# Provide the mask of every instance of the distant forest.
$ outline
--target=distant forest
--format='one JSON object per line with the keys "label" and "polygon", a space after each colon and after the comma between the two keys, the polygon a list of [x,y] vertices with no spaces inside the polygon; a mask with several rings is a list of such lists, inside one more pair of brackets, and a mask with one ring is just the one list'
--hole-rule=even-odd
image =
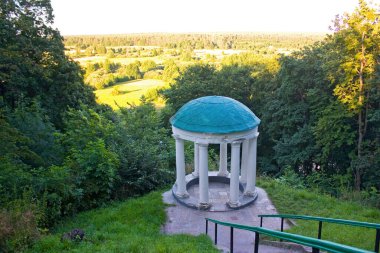
{"label": "distant forest", "polygon": [[155,46],[173,49],[183,49],[187,50],[200,49],[232,49],[253,50],[259,48],[272,46],[277,48],[296,49],[300,49],[305,46],[310,45],[324,38],[325,34],[305,33],[237,33],[232,34],[224,33],[216,33],[198,34],[194,33],[190,34],[176,34],[154,33],[152,34],[136,34],[114,35],[98,35],[76,36],[65,36],[64,44],[68,47],[78,47],[81,49],[85,49],[91,46],[96,46],[101,45],[107,47],[140,46]]}

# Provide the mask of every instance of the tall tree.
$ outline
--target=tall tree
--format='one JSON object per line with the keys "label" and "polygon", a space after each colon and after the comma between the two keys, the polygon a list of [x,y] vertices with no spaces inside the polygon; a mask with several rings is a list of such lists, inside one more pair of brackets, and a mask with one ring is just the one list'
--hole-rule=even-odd
{"label": "tall tree", "polygon": [[359,0],[359,7],[351,14],[347,14],[337,17],[334,24],[335,33],[333,37],[340,52],[344,55],[343,59],[340,63],[340,71],[344,73],[345,78],[335,87],[334,93],[343,104],[347,105],[349,109],[357,116],[357,131],[356,156],[353,160],[353,168],[355,172],[355,187],[358,191],[362,185],[363,166],[360,165],[365,162],[363,159],[363,152],[364,143],[368,128],[368,116],[371,109],[370,99],[372,88],[376,85],[375,79],[376,67],[379,63],[380,45],[380,30],[379,15],[377,11],[369,6],[365,0]]}
{"label": "tall tree", "polygon": [[84,85],[79,66],[65,56],[62,38],[57,30],[52,28],[53,20],[53,11],[49,0],[2,0],[0,4],[0,95],[3,99],[6,107],[15,108],[20,100],[32,98],[38,98],[50,117],[56,125],[60,125],[62,113],[69,107],[78,107],[78,99],[85,103],[95,103],[94,96],[90,88]]}

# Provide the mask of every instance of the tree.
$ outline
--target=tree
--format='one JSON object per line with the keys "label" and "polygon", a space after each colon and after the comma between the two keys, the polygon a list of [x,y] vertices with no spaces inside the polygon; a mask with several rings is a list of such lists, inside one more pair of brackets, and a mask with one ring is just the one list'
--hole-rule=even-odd
{"label": "tree", "polygon": [[180,71],[178,67],[173,60],[169,60],[165,62],[164,67],[163,75],[162,76],[163,80],[170,82],[172,82],[180,75]]}
{"label": "tree", "polygon": [[105,46],[100,44],[95,47],[97,48],[95,48],[97,53],[103,55],[107,53],[107,50]]}
{"label": "tree", "polygon": [[128,64],[129,65],[124,65],[119,71],[121,75],[129,78],[130,79],[138,79],[142,78],[142,76],[139,68],[140,64],[140,63],[136,61],[136,62]]}
{"label": "tree", "polygon": [[64,46],[59,32],[51,27],[53,20],[52,8],[49,0],[32,0],[28,1],[14,0],[6,0],[0,2],[0,95],[4,100],[4,105],[11,108],[17,107],[17,102],[26,98],[38,98],[54,124],[61,127],[61,116],[68,106],[77,108],[79,100],[88,104],[95,104],[95,99],[90,87],[84,85],[79,66],[64,55]]}
{"label": "tree", "polygon": [[146,72],[154,69],[157,68],[157,64],[152,60],[146,60],[141,63],[141,70],[142,72]]}
{"label": "tree", "polygon": [[376,67],[379,63],[380,43],[380,26],[378,14],[374,8],[369,7],[365,0],[359,0],[359,7],[351,14],[346,14],[343,16],[338,16],[335,21],[334,26],[335,32],[333,36],[336,43],[344,57],[340,63],[339,70],[343,72],[346,77],[334,88],[334,93],[340,101],[348,107],[357,117],[357,128],[356,157],[353,164],[355,172],[355,189],[360,190],[362,182],[363,166],[358,165],[364,163],[363,156],[363,149],[368,127],[368,116],[372,107],[370,99],[372,88],[375,84],[375,80]]}
{"label": "tree", "polygon": [[111,48],[107,50],[107,56],[106,54],[107,58],[114,58],[115,56],[115,54],[114,49]]}

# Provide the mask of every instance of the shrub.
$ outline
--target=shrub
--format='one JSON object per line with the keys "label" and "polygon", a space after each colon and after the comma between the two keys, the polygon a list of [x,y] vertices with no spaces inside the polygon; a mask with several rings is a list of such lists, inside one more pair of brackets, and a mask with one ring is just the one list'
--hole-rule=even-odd
{"label": "shrub", "polygon": [[290,167],[289,166],[284,169],[284,174],[275,180],[278,182],[289,186],[290,186],[297,189],[301,189],[305,188],[304,182],[302,178]]}
{"label": "shrub", "polygon": [[156,79],[161,80],[162,78],[162,71],[160,70],[153,70],[145,72],[143,78],[146,79]]}
{"label": "shrub", "polygon": [[120,93],[119,87],[114,87],[111,93],[113,96],[119,95]]}
{"label": "shrub", "polygon": [[38,209],[36,204],[32,203],[31,195],[31,191],[26,191],[21,199],[14,200],[7,205],[7,208],[0,209],[0,246],[1,252],[17,252],[22,251],[30,247],[41,235],[37,226],[39,217]]}
{"label": "shrub", "polygon": [[115,183],[118,178],[117,172],[119,165],[119,160],[117,155],[106,148],[103,140],[89,141],[83,150],[73,150],[72,153],[65,162],[65,164],[69,169],[74,180],[76,189],[81,192],[81,196],[78,196],[78,205],[80,209],[86,209],[99,206],[110,200],[114,189]]}

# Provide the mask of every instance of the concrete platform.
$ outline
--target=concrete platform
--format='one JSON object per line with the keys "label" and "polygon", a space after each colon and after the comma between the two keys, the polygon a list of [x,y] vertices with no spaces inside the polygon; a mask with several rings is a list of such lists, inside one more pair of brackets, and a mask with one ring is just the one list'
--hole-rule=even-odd
{"label": "concrete platform", "polygon": [[[209,188],[209,199],[210,205],[207,209],[207,211],[218,212],[229,211],[244,208],[252,203],[256,200],[257,196],[257,191],[251,196],[247,196],[244,194],[245,184],[239,183],[239,197],[238,202],[239,204],[235,207],[231,207],[227,204],[229,199],[230,185],[230,177],[218,176],[216,172],[208,172]],[[177,186],[175,183],[172,188],[172,192],[175,199],[180,203],[188,207],[195,209],[202,209],[199,205],[199,178],[195,177],[191,174],[187,174],[185,179],[186,181],[186,189],[189,195],[188,197],[184,198],[180,198],[175,195],[177,191]]]}
{"label": "concrete platform", "polygon": [[[244,208],[237,210],[233,210],[222,212],[212,212],[193,209],[178,203],[170,191],[163,193],[163,201],[169,205],[166,210],[167,214],[167,223],[162,227],[162,232],[168,234],[186,234],[197,235],[205,233],[205,218],[210,218],[228,222],[254,226],[260,226],[260,218],[256,215],[263,214],[277,214],[276,209],[268,197],[267,193],[262,188],[256,188],[258,195],[256,201],[252,204]],[[234,252],[239,253],[253,252],[254,240],[254,233],[248,231],[238,230],[234,230]],[[286,243],[284,247],[262,244],[260,244],[259,251],[261,253],[272,252],[270,253],[289,252],[305,252],[303,247],[294,246],[289,248]],[[229,252],[230,240],[230,228],[221,226],[218,226],[218,240],[217,247],[224,252]],[[267,228],[280,230],[280,218],[264,218],[263,227]],[[209,224],[209,235],[214,241],[214,223]],[[289,224],[285,222],[284,229],[289,228]]]}

